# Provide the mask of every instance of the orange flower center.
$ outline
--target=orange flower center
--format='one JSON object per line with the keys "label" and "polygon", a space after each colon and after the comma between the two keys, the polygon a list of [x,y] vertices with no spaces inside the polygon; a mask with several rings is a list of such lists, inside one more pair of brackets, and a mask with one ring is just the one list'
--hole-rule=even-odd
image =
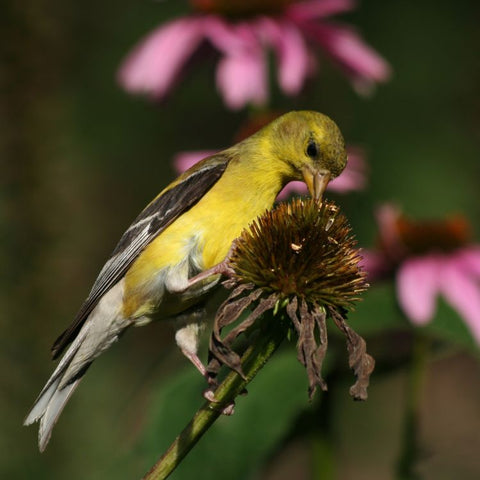
{"label": "orange flower center", "polygon": [[293,3],[293,0],[190,0],[190,3],[195,10],[206,13],[216,13],[231,17],[240,17],[251,16],[259,14],[272,14],[281,13],[287,5]]}
{"label": "orange flower center", "polygon": [[461,216],[454,216],[442,221],[412,221],[402,216],[398,218],[396,225],[397,232],[403,243],[412,254],[421,254],[433,251],[449,252],[465,245],[471,238],[471,231],[470,226],[465,218]]}

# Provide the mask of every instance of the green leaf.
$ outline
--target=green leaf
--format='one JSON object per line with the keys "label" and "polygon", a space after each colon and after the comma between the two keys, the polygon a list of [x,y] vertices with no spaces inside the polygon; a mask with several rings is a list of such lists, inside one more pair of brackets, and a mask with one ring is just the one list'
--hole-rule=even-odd
{"label": "green leaf", "polygon": [[463,348],[473,351],[479,352],[479,346],[475,341],[462,317],[440,297],[437,301],[437,310],[433,321],[421,329],[433,336],[433,337],[454,343]]}
{"label": "green leaf", "polygon": [[375,335],[388,330],[406,330],[414,328],[418,328],[434,338],[452,343],[469,350],[478,352],[479,348],[472,336],[462,317],[440,297],[437,300],[437,305],[434,318],[430,323],[423,327],[415,327],[399,308],[396,298],[396,294],[393,282],[389,282],[372,286],[363,296],[363,301],[359,302],[355,311],[349,313],[349,323],[357,332],[363,336]]}

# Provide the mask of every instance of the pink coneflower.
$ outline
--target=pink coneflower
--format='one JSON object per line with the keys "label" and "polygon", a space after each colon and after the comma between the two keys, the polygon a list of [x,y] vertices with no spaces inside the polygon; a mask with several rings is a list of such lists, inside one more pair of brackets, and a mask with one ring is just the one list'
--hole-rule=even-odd
{"label": "pink coneflower", "polygon": [[272,49],[277,59],[277,81],[282,91],[289,96],[298,94],[308,77],[314,73],[317,62],[315,49],[319,48],[340,66],[360,91],[366,91],[377,82],[387,81],[390,73],[390,67],[375,51],[365,44],[361,38],[351,27],[329,21],[328,17],[354,9],[354,0],[313,0],[300,2],[284,1],[228,1],[191,0],[194,13],[165,23],[152,32],[135,47],[125,60],[118,73],[118,80],[125,89],[134,93],[144,93],[154,98],[163,98],[175,85],[183,68],[202,44],[207,44],[221,54],[216,71],[217,86],[227,106],[232,109],[239,109],[247,104],[264,105],[269,97],[267,52]]}
{"label": "pink coneflower", "polygon": [[442,221],[412,221],[406,218],[394,206],[386,205],[379,209],[377,217],[379,228],[379,246],[377,250],[364,252],[364,265],[372,280],[394,273],[396,278],[396,285],[398,302],[408,318],[417,325],[423,325],[431,321],[435,313],[437,296],[442,295],[449,304],[461,315],[476,341],[480,344],[480,245],[471,244],[469,225],[463,217],[456,216]]}

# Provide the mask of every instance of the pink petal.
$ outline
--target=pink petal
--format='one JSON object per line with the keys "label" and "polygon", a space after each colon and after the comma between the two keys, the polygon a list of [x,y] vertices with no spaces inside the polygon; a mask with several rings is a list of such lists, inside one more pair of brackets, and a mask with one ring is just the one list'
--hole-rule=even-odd
{"label": "pink petal", "polygon": [[204,17],[204,32],[205,38],[209,40],[213,46],[221,52],[227,54],[234,54],[249,48],[256,43],[255,37],[245,28],[244,23],[232,23],[225,20],[221,17],[214,15],[208,15]]}
{"label": "pink petal", "polygon": [[265,103],[268,96],[268,88],[266,66],[262,45],[256,35],[253,23],[245,22],[230,23],[223,20],[219,17],[211,15],[204,18],[204,29],[205,37],[224,55],[219,62],[216,73],[216,83],[228,107],[232,109],[238,109],[249,103],[260,105]]}
{"label": "pink petal", "polygon": [[355,5],[355,1],[351,0],[311,0],[309,1],[302,1],[294,3],[287,8],[287,15],[299,20],[305,20],[331,16],[340,13],[352,10]]}
{"label": "pink petal", "polygon": [[288,198],[292,194],[307,194],[308,192],[307,188],[305,183],[301,181],[292,181],[287,184],[280,192],[277,197],[278,200],[282,200]]}
{"label": "pink petal", "polygon": [[296,95],[301,89],[307,76],[310,72],[311,68],[309,52],[305,43],[302,35],[296,26],[288,22],[283,21],[268,17],[262,17],[257,23],[258,34],[264,41],[275,49],[278,60],[278,78],[280,86],[285,93],[292,95]]}
{"label": "pink petal", "polygon": [[204,151],[193,151],[179,152],[174,158],[173,162],[175,171],[178,173],[182,173],[187,170],[195,164],[201,160],[218,152],[215,150],[206,150]]}
{"label": "pink petal", "polygon": [[352,191],[359,191],[365,189],[367,182],[367,174],[366,176],[367,165],[364,159],[363,152],[357,148],[348,148],[348,162],[344,170],[340,176],[331,181],[328,188],[332,191],[335,191],[341,193],[346,193]]}
{"label": "pink petal", "polygon": [[404,262],[400,267],[397,274],[397,280],[396,284],[398,301],[405,313],[414,324],[423,325],[429,322],[432,318],[434,313],[436,296],[439,288],[439,275],[441,259],[437,256],[431,255],[429,256],[412,258]]}
{"label": "pink petal", "polygon": [[472,334],[476,341],[480,344],[480,285],[479,278],[472,275],[464,270],[461,260],[460,263],[456,257],[452,257],[442,268],[442,274],[440,280],[440,287],[443,294],[452,307],[456,309],[469,327]]}
{"label": "pink petal", "polygon": [[226,55],[219,63],[216,76],[217,84],[227,106],[232,109],[238,109],[249,103],[260,105],[264,104],[268,97],[267,77],[265,60],[260,45],[256,50],[251,49],[247,51],[232,55]]}
{"label": "pink petal", "polygon": [[384,82],[390,77],[391,71],[390,67],[384,59],[370,47],[364,43],[360,36],[351,29],[346,27],[337,25],[315,24],[309,22],[305,27],[308,32],[325,50],[331,57],[335,60],[357,81],[361,81],[365,84],[370,84],[373,82]]}
{"label": "pink petal", "polygon": [[361,252],[361,258],[360,265],[363,270],[367,272],[368,281],[372,282],[378,280],[388,273],[390,265],[386,258],[380,252],[372,250],[362,249]]}
{"label": "pink petal", "polygon": [[164,96],[173,85],[181,68],[201,42],[203,35],[202,19],[198,17],[186,17],[171,22],[161,26],[151,33],[134,48],[120,67],[117,78],[122,87],[131,92],[144,92],[157,97]]}
{"label": "pink petal", "polygon": [[472,245],[464,248],[457,253],[457,259],[464,269],[469,272],[479,277],[480,277],[480,246],[476,245]]}

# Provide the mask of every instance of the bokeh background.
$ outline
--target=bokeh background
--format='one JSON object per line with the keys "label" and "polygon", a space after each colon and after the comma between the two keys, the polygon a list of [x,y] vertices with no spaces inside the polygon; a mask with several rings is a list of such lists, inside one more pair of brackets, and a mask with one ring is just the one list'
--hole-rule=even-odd
{"label": "bokeh background", "polygon": [[[53,341],[72,319],[118,237],[143,206],[175,176],[171,162],[177,151],[228,147],[247,111],[227,111],[213,85],[213,62],[198,62],[166,102],[152,103],[121,91],[114,76],[127,51],[149,30],[187,10],[184,2],[132,1],[8,0],[1,6],[0,125],[0,272],[0,474],[1,478],[76,479],[140,478],[200,405],[202,384],[173,345],[173,331],[162,323],[129,332],[95,363],[61,417],[46,453],[37,453],[36,427],[22,428],[22,420],[53,368],[48,352]],[[393,78],[368,98],[359,97],[339,70],[329,62],[322,62],[320,74],[301,96],[287,99],[274,90],[272,105],[281,110],[308,108],[325,112],[336,120],[349,143],[363,146],[369,160],[369,187],[365,192],[334,196],[350,219],[362,247],[373,245],[375,235],[374,207],[387,200],[399,203],[410,216],[440,217],[459,212],[469,217],[477,242],[480,234],[479,161],[480,102],[479,21],[480,5],[475,0],[409,0],[402,2],[364,0],[354,12],[343,16],[392,64]],[[408,367],[412,349],[410,326],[399,329],[387,290],[367,295],[358,315],[366,322],[363,332],[380,360],[366,404],[353,403],[348,395],[351,373],[333,368],[327,377],[331,390],[308,403],[306,375],[296,360],[293,343],[285,346],[252,384],[249,395],[239,400],[235,416],[221,419],[172,478],[345,479],[399,478],[395,472],[404,436],[404,419],[408,395]],[[420,401],[419,452],[414,465],[420,479],[474,479],[480,478],[480,368],[478,352],[471,342],[447,342],[434,353],[426,366]],[[456,314],[442,303],[441,314],[448,319]]]}

